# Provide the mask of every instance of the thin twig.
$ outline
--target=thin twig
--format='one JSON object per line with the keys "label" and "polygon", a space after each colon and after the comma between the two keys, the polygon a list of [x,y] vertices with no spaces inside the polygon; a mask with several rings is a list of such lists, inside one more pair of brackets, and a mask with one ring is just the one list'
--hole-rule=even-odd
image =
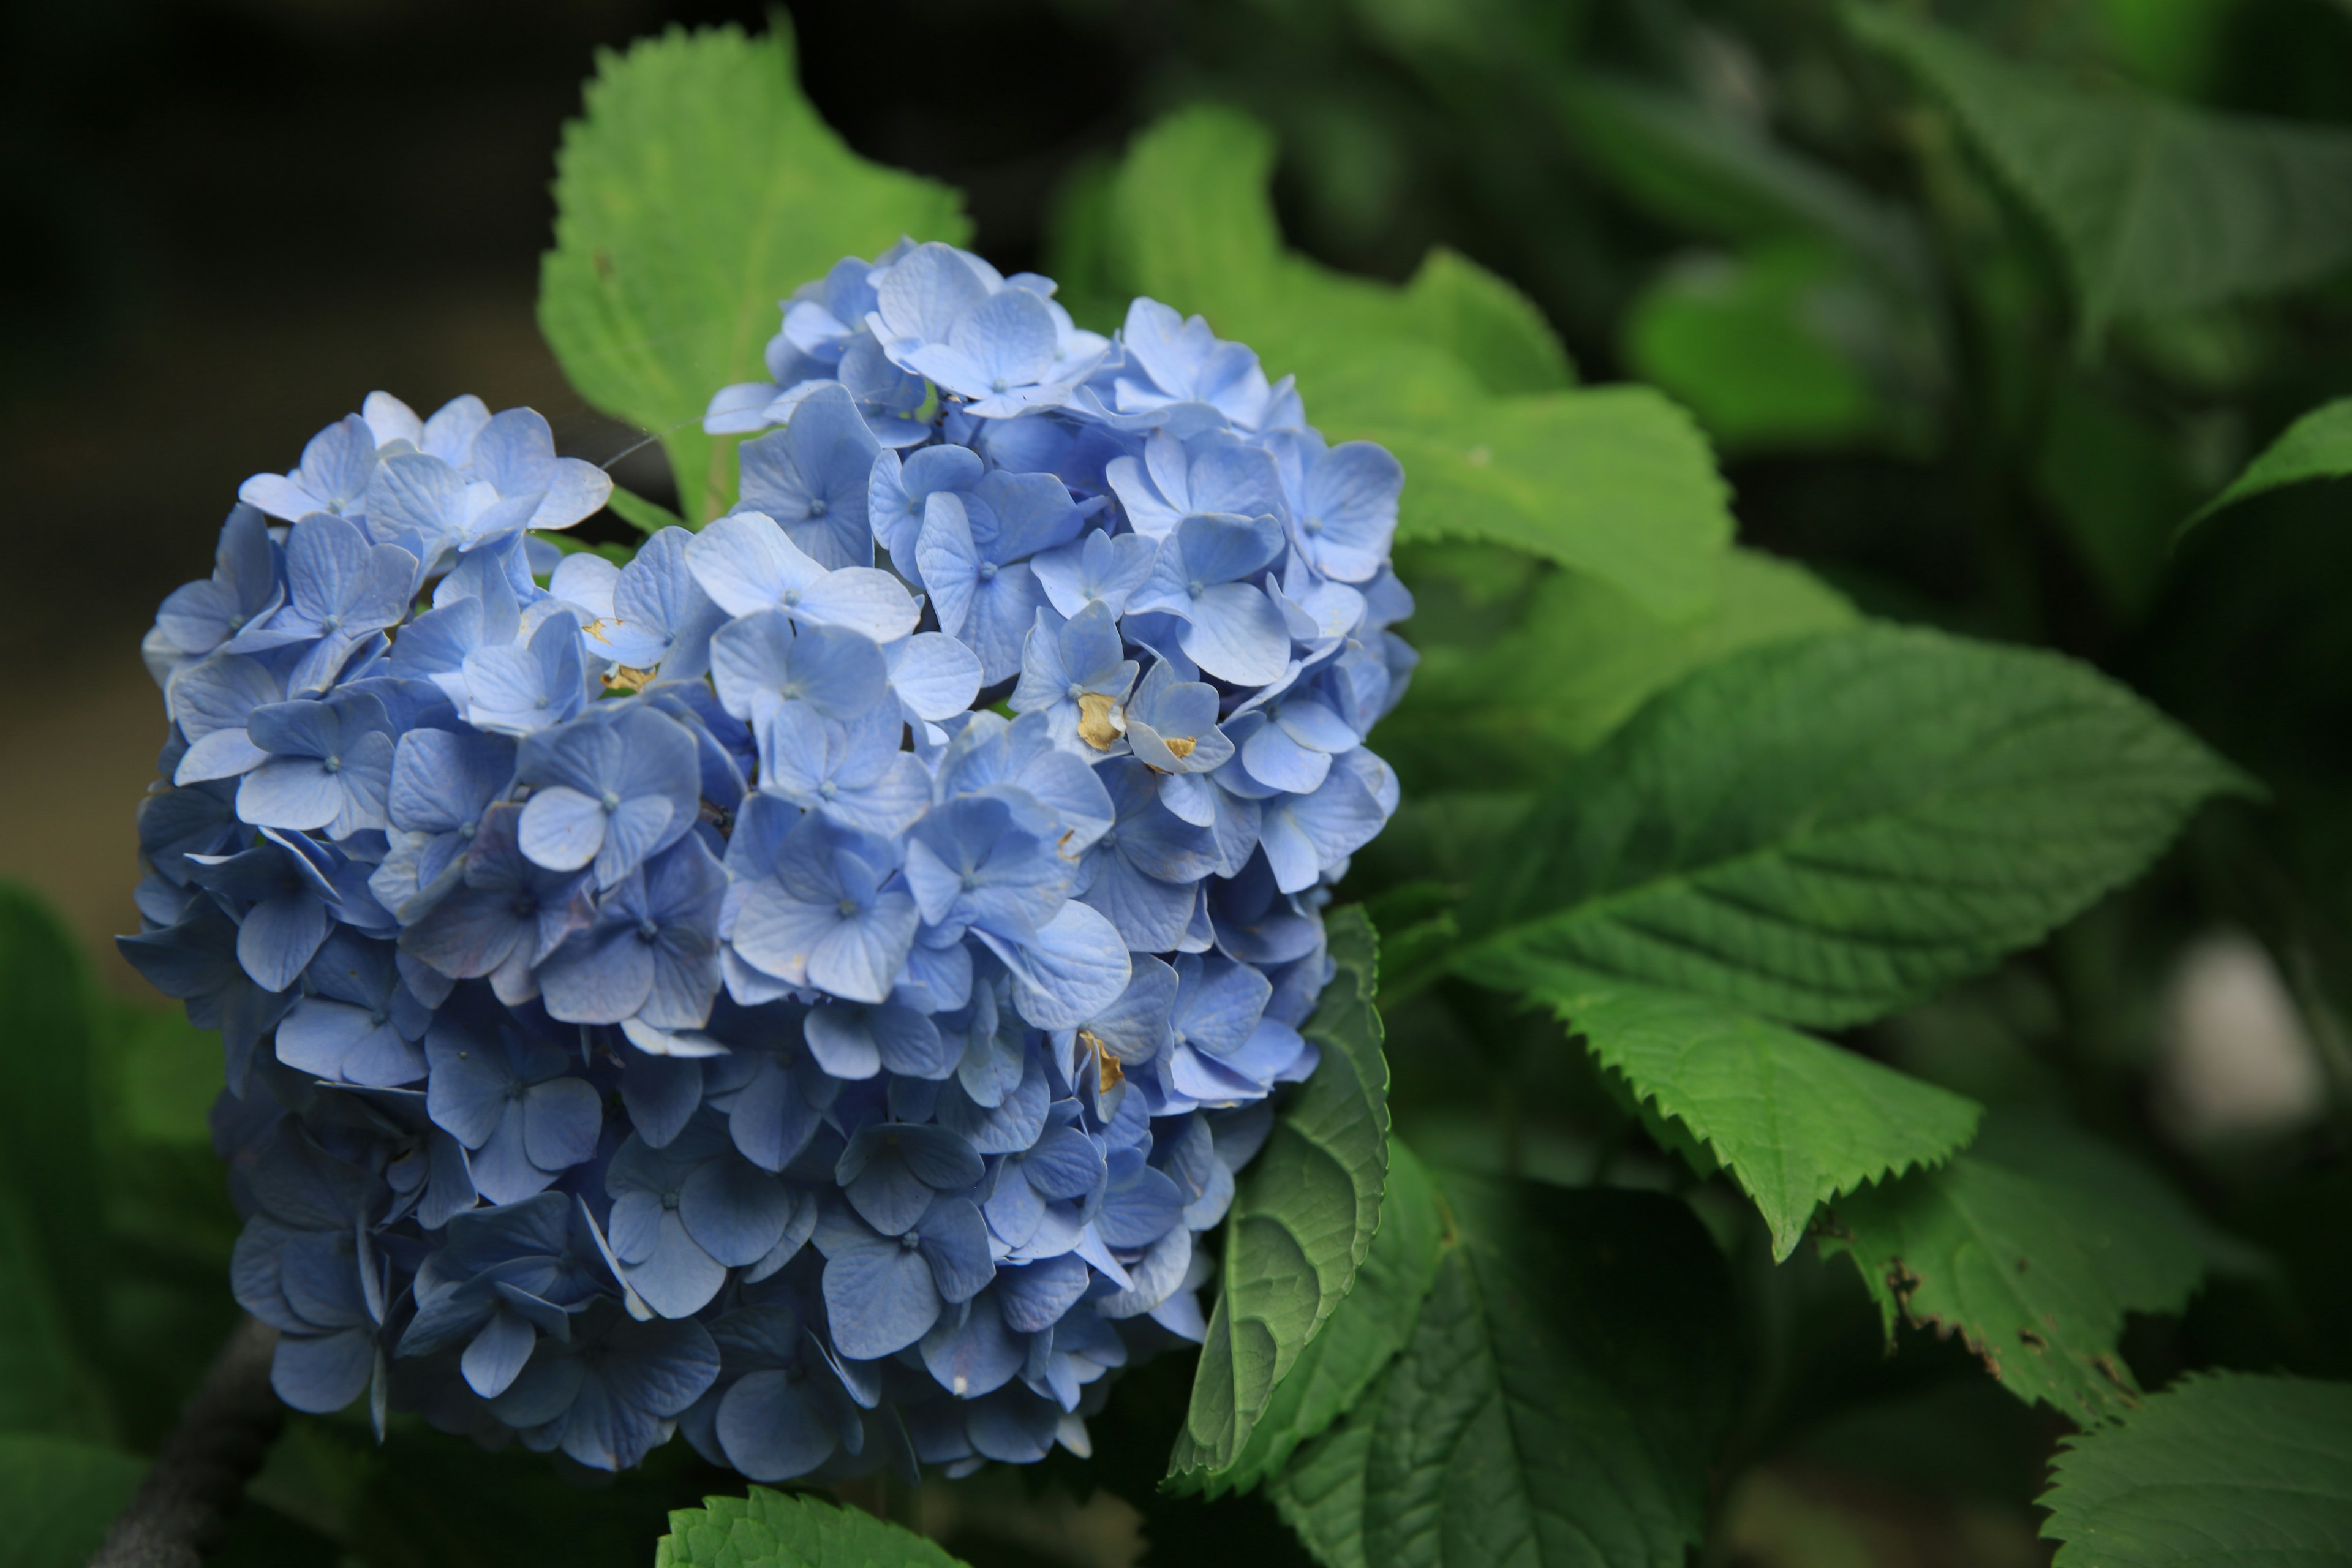
{"label": "thin twig", "polygon": [[270,1369],[278,1331],[248,1317],[233,1331],[162,1447],[138,1490],[92,1559],[90,1568],[197,1568],[205,1553],[219,1544],[250,1480],[284,1423],[285,1411],[270,1386]]}

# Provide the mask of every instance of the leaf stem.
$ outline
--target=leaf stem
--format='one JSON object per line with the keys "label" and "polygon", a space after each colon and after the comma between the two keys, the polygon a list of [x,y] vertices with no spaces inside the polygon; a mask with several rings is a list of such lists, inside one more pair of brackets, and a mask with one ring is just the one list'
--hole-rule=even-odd
{"label": "leaf stem", "polygon": [[196,1568],[206,1552],[219,1543],[251,1479],[285,1422],[285,1410],[269,1384],[278,1331],[247,1316],[229,1337],[157,1454],[153,1465],[89,1563],[91,1568]]}

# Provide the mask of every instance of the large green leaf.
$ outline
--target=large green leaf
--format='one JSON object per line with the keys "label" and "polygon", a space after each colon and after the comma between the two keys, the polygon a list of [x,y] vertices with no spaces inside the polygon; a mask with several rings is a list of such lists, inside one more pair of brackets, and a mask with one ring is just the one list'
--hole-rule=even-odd
{"label": "large green leaf", "polygon": [[1317,1436],[1347,1413],[1409,1341],[1438,1263],[1442,1225],[1431,1174],[1401,1142],[1392,1141],[1379,1227],[1352,1289],[1284,1375],[1231,1468],[1212,1478],[1212,1489],[1244,1489],[1282,1470],[1300,1444]]}
{"label": "large green leaf", "polygon": [[111,1448],[66,1438],[0,1433],[0,1568],[82,1568],[138,1487],[147,1467],[143,1461]]}
{"label": "large green leaf", "polygon": [[1624,1076],[1633,1091],[1699,1140],[1755,1201],[1771,1233],[1776,1261],[1791,1254],[1817,1205],[1867,1183],[1946,1160],[1973,1136],[1981,1110],[1973,1101],[1808,1036],[1694,997],[1593,977],[1580,985],[1547,988],[1541,995],[1586,1041],[1599,1061]]}
{"label": "large green leaf", "polygon": [[1381,1050],[1381,1025],[1375,1005],[1377,937],[1360,908],[1349,907],[1326,921],[1329,951],[1338,969],[1303,1032],[1320,1048],[1321,1061],[1303,1089],[1278,1116],[1265,1145],[1244,1174],[1225,1225],[1221,1284],[1195,1378],[1192,1400],[1171,1461],[1171,1479],[1221,1489],[1276,1389],[1354,1284],[1380,1221],[1389,1156],[1388,1067]]}
{"label": "large green leaf", "polygon": [[2164,1208],[2130,1202],[2106,1187],[2025,1172],[1972,1154],[1962,1154],[1947,1165],[1840,1198],[1823,1251],[1851,1255],[1892,1333],[1898,1320],[1958,1334],[1997,1379],[2021,1399],[2046,1404],[2085,1426],[2115,1418],[2139,1404],[2139,1390],[2116,1345],[2126,1311],[2179,1311],[2204,1272],[2199,1239]]}
{"label": "large green leaf", "polygon": [[543,258],[539,323],[573,386],[593,405],[663,438],[688,520],[697,524],[724,510],[732,493],[732,440],[705,437],[698,422],[712,394],[727,384],[761,379],[763,346],[779,327],[778,300],[848,254],[872,256],[902,236],[962,241],[970,227],[951,190],[859,159],[822,121],[797,87],[792,42],[781,10],[765,36],[749,39],[737,28],[669,34],[600,58],[598,77],[587,86],[585,117],[567,126],[556,169],[556,247]]}
{"label": "large green leaf", "polygon": [[2352,262],[2352,206],[2342,196],[2352,184],[2352,133],[2308,126],[2210,114],[2137,93],[2081,91],[2052,73],[2004,62],[1963,38],[1912,19],[1891,6],[1855,5],[1847,14],[1861,37],[1903,60],[1948,101],[1969,135],[2057,237],[2080,297],[2084,340],[2094,343],[2110,320],[2127,313],[2185,310],[2310,281]]}
{"label": "large green leaf", "polygon": [[2056,1568],[2184,1568],[2190,1564],[2263,1564],[2266,1568],[2332,1568],[2352,1557],[2352,1384],[2284,1377],[2222,1373],[2194,1377],[2153,1396],[2124,1422],[2076,1437],[2053,1462],[2053,1484],[2041,1501],[2052,1511],[2042,1533],[2061,1542]]}
{"label": "large green leaf", "polygon": [[1740,1339],[1723,1258],[1685,1205],[1661,1195],[1605,1189],[1577,1191],[1444,1173],[1439,1183],[1450,1226],[1435,1280],[1406,1349],[1355,1412],[1301,1452],[1272,1487],[1278,1507],[1332,1568],[1484,1568],[1490,1563],[1679,1567],[1705,1532],[1710,1471],[1731,1419]]}
{"label": "large green leaf", "polygon": [[1527,822],[1506,840],[1464,906],[1455,970],[1501,988],[1547,990],[1567,976],[1601,976],[1689,993],[1791,1024],[1842,1026],[1923,997],[2038,938],[2143,868],[2205,796],[2240,783],[2225,764],[2131,694],[2084,667],[2052,654],[1965,641],[1926,630],[1874,626],[1746,650],[1703,668],[1654,700],[1599,750],[1565,771]]}
{"label": "large green leaf", "polygon": [[745,1498],[708,1498],[702,1510],[682,1510],[670,1515],[670,1531],[656,1546],[656,1568],[959,1568],[958,1561],[929,1540],[869,1515],[806,1496],[783,1494],[755,1485]]}
{"label": "large green leaf", "polygon": [[2352,475],[2352,398],[2339,398],[2304,415],[2255,458],[2224,490],[2209,501],[2182,525],[2184,530],[2221,510],[2258,494],[2294,483]]}
{"label": "large green leaf", "polygon": [[1458,257],[1434,253],[1406,288],[1335,272],[1285,249],[1266,192],[1274,145],[1263,128],[1229,110],[1198,106],[1165,120],[1138,139],[1107,195],[1087,209],[1108,231],[1095,245],[1065,247],[1066,255],[1094,255],[1117,281],[1097,291],[1139,292],[1205,316],[1222,335],[1249,342],[1272,374],[1295,374],[1311,419],[1334,439],[1375,438],[1394,449],[1408,472],[1399,538],[1475,538],[1500,542],[1605,577],[1654,612],[1680,616],[1701,609],[1714,585],[1709,563],[1731,537],[1725,492],[1704,438],[1683,413],[1645,387],[1566,391],[1567,360],[1538,314],[1506,285]]}
{"label": "large green leaf", "polygon": [[[1402,703],[1381,724],[1380,747],[1406,781],[1407,806],[1437,784],[1492,789],[1504,783],[1549,784],[1560,765],[1602,741],[1651,696],[1691,670],[1741,647],[1852,625],[1857,615],[1844,599],[1801,567],[1757,552],[1735,549],[1717,558],[1711,607],[1695,619],[1664,621],[1594,576],[1568,571],[1545,574],[1528,589],[1515,626],[1481,643],[1429,632],[1416,620],[1422,658]],[[1444,563],[1415,560],[1407,568],[1425,616],[1450,585],[1438,580]],[[1472,604],[1468,616],[1492,621],[1492,608]]]}

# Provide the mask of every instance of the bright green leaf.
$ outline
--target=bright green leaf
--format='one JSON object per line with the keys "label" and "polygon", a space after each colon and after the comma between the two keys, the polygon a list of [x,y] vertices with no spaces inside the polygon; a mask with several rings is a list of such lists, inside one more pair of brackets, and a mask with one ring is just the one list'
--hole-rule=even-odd
{"label": "bright green leaf", "polygon": [[950,189],[857,158],[817,116],[796,84],[794,53],[780,11],[766,36],[749,39],[737,28],[669,34],[600,58],[598,77],[587,86],[585,117],[567,126],[557,166],[556,247],[543,258],[539,323],[573,386],[594,406],[663,438],[687,518],[698,524],[726,508],[732,491],[731,440],[705,437],[698,423],[711,395],[723,385],[762,378],[762,348],[779,326],[778,300],[848,254],[873,256],[902,236],[961,242],[970,230]]}
{"label": "bright green leaf", "polygon": [[679,515],[658,503],[615,486],[607,500],[607,508],[630,525],[649,535],[669,526],[684,526],[684,521]]}
{"label": "bright green leaf", "polygon": [[2267,1568],[2334,1568],[2352,1553],[2352,1384],[2221,1373],[2193,1377],[2156,1394],[2123,1422],[2074,1438],[2054,1460],[2053,1484],[2041,1501],[2051,1512],[2042,1534],[2061,1542],[2056,1568],[2186,1568],[2192,1564],[2263,1564]]}
{"label": "bright green leaf", "polygon": [[1513,291],[1456,256],[1434,254],[1407,289],[1336,272],[1285,249],[1266,191],[1274,147],[1264,129],[1232,110],[1199,106],[1165,120],[1136,140],[1106,199],[1084,209],[1106,232],[1069,254],[1098,256],[1120,291],[1145,294],[1206,317],[1220,334],[1249,343],[1272,375],[1295,374],[1312,420],[1333,439],[1372,438],[1391,447],[1407,469],[1399,538],[1472,538],[1504,542],[1607,578],[1656,614],[1695,614],[1713,586],[1709,563],[1731,537],[1726,493],[1704,439],[1683,413],[1646,388],[1564,391],[1568,361],[1538,313]]}
{"label": "bright green leaf", "polygon": [[1409,1340],[1438,1264],[1441,1222],[1431,1174],[1401,1142],[1391,1140],[1388,1178],[1378,1229],[1353,1287],[1275,1388],[1274,1394],[1231,1469],[1215,1479],[1241,1491],[1282,1470],[1300,1444],[1318,1436],[1350,1409]]}
{"label": "bright green leaf", "polygon": [[2248,465],[2236,479],[2182,524],[2184,531],[2216,511],[2253,496],[2283,486],[2315,479],[2341,478],[2352,473],[2352,398],[2338,398],[2303,416]]}
{"label": "bright green leaf", "polygon": [[1220,1490],[1282,1381],[1354,1284],[1379,1223],[1388,1163],[1388,1068],[1381,1051],[1381,1024],[1374,1004],[1377,963],[1376,934],[1360,908],[1349,907],[1326,921],[1329,952],[1339,968],[1303,1033],[1320,1048],[1321,1061],[1305,1087],[1279,1115],[1265,1147],[1244,1173],[1226,1220],[1221,1285],[1196,1374],[1192,1403],[1171,1459],[1171,1480]]}
{"label": "bright green leaf", "polygon": [[2116,1345],[2126,1311],[2168,1312],[2179,1310],[2204,1271],[2197,1239],[2163,1210],[2126,1201],[2095,1187],[2024,1173],[1965,1153],[1948,1164],[1838,1199],[1823,1251],[1851,1255],[1892,1333],[1897,1320],[1958,1334],[2000,1383],[2021,1400],[2043,1403],[2085,1426],[2114,1418],[2137,1406],[2142,1396]]}
{"label": "bright green leaf", "polygon": [[744,1498],[709,1498],[702,1509],[679,1510],[670,1515],[670,1532],[656,1543],[656,1568],[960,1568],[959,1561],[925,1538],[857,1510],[802,1495],[789,1495],[754,1486]]}
{"label": "bright green leaf", "polygon": [[1686,1206],[1659,1194],[1513,1184],[1445,1173],[1439,1184],[1450,1226],[1434,1284],[1405,1351],[1355,1412],[1301,1452],[1272,1488],[1278,1508],[1331,1568],[1486,1568],[1490,1564],[1679,1568],[1705,1533],[1711,1471],[1731,1420],[1739,1339],[1724,1259]]}
{"label": "bright green leaf", "polygon": [[1862,1022],[1925,996],[2036,940],[2136,873],[2163,848],[2200,800],[2243,782],[2192,739],[2124,689],[2057,655],[1961,640],[1923,629],[1874,626],[1748,649],[1703,668],[1652,702],[1598,751],[1564,771],[1527,822],[1505,841],[1464,906],[1455,971],[1502,988],[1547,990],[1563,972],[1679,990],[1791,1024],[1832,1026]]}
{"label": "bright green leaf", "polygon": [[[1547,573],[1535,581],[1515,626],[1499,637],[1474,645],[1458,636],[1416,635],[1423,657],[1404,700],[1381,725],[1381,749],[1406,781],[1406,809],[1435,786],[1493,788],[1500,782],[1549,783],[1558,767],[1602,741],[1651,696],[1691,670],[1743,647],[1853,625],[1857,615],[1845,600],[1801,566],[1737,548],[1717,558],[1710,609],[1695,619],[1663,621],[1595,577],[1570,572]],[[1444,564],[1414,558],[1406,570],[1425,613],[1433,612]]]}
{"label": "bright green leaf", "polygon": [[65,1438],[0,1433],[0,1568],[83,1568],[118,1515],[135,1492],[147,1468],[144,1461],[109,1447]]}
{"label": "bright green leaf", "polygon": [[1891,7],[1855,5],[1847,14],[1860,37],[1903,60],[1944,98],[1994,165],[2055,235],[2080,296],[2083,342],[2094,345],[2111,319],[2128,313],[2186,310],[2315,280],[2352,261],[2352,206],[2342,196],[2352,184],[2352,134],[2332,129],[2210,114],[2137,93],[2084,91],[2045,70],[2009,64],[1957,35],[1923,24]]}
{"label": "bright green leaf", "polygon": [[1947,1159],[1973,1136],[1981,1109],[1964,1098],[1805,1035],[1698,999],[1597,978],[1539,994],[1585,1039],[1597,1060],[1624,1076],[1633,1092],[1701,1141],[1755,1201],[1770,1229],[1776,1261],[1792,1253],[1817,1205],[1871,1182]]}

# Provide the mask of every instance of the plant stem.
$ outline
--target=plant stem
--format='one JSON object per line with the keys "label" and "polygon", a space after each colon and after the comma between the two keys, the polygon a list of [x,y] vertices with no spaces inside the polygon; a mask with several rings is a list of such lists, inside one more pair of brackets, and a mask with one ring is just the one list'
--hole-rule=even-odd
{"label": "plant stem", "polygon": [[91,1568],[195,1568],[205,1552],[218,1545],[253,1474],[258,1469],[286,1415],[268,1380],[278,1331],[247,1317],[229,1336],[135,1494],[91,1560]]}

